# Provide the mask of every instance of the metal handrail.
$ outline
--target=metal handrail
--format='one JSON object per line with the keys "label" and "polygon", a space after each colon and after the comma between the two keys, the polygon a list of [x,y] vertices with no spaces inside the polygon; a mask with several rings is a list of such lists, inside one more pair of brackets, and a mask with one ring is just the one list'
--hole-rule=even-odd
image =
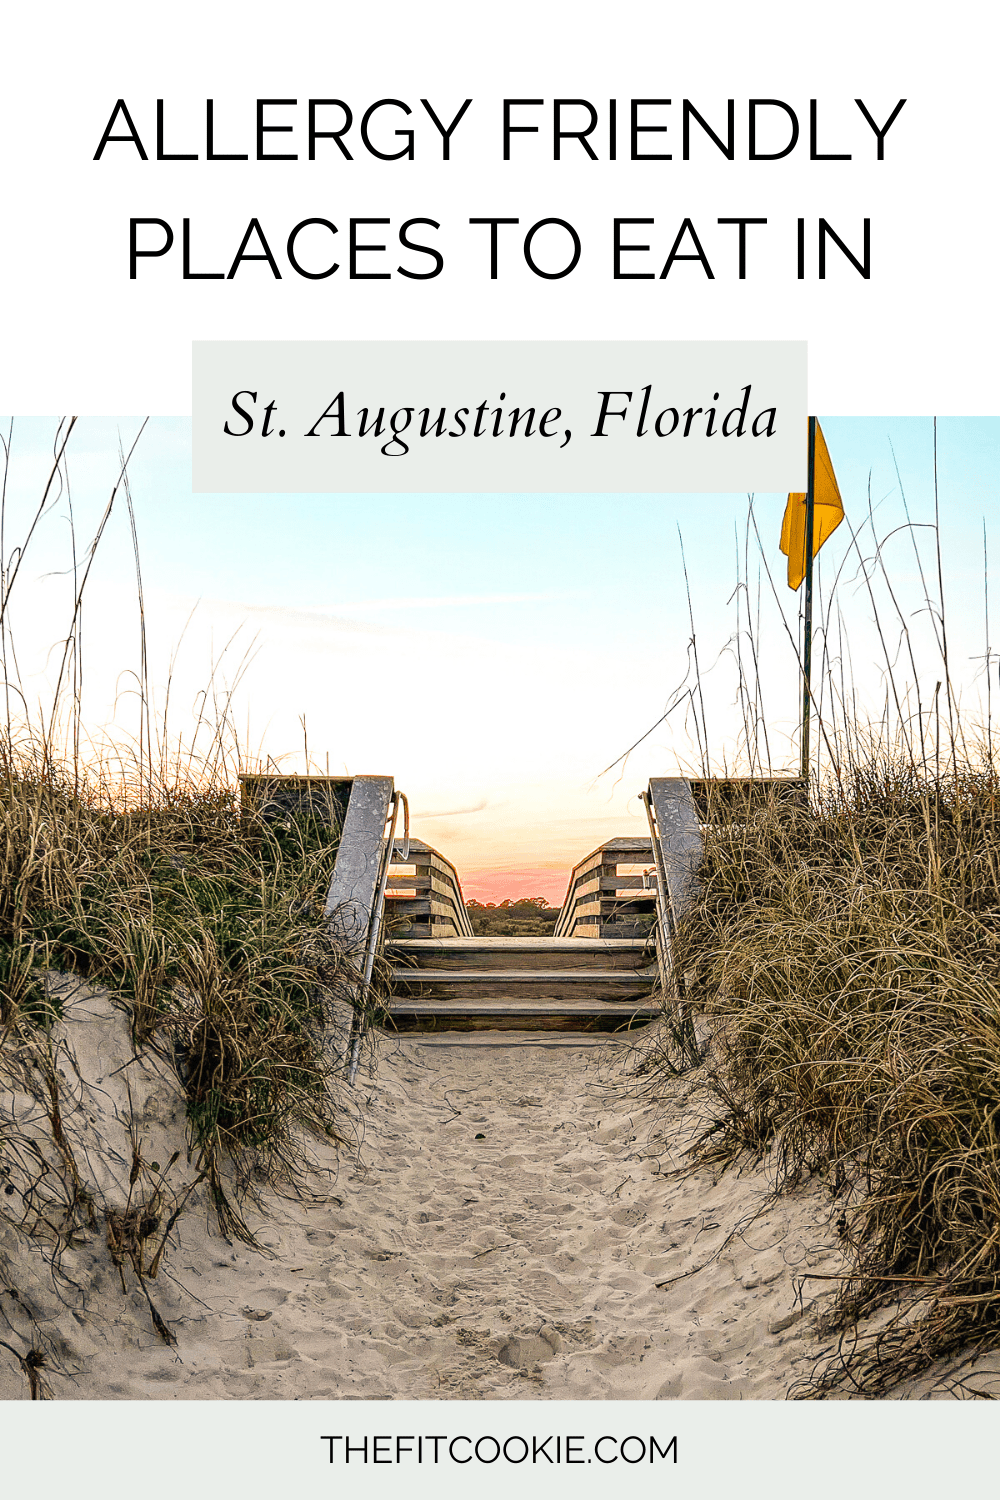
{"label": "metal handrail", "polygon": [[409,854],[409,808],[405,794],[398,790],[393,793],[389,819],[389,832],[383,848],[381,868],[370,920],[359,1000],[355,1006],[351,1030],[351,1047],[348,1070],[348,1082],[353,1088],[360,1060],[360,1052],[365,1030],[364,1021],[382,921],[390,867],[394,856],[395,832],[400,803],[404,809],[404,860]]}
{"label": "metal handrail", "polygon": [[[402,842],[402,846],[398,852],[398,856],[401,862],[405,863],[409,860],[410,828],[410,818],[408,800],[405,794],[400,791],[396,794],[402,802],[404,814],[404,830]],[[389,864],[396,856],[390,846]]]}
{"label": "metal handrail", "polygon": [[673,960],[672,942],[674,931],[673,915],[670,908],[666,872],[652,798],[648,790],[643,790],[640,794],[645,807],[650,830],[653,852],[657,870],[656,897],[661,983],[665,997],[668,990],[668,976],[674,987],[678,1000],[683,999],[683,979]]}

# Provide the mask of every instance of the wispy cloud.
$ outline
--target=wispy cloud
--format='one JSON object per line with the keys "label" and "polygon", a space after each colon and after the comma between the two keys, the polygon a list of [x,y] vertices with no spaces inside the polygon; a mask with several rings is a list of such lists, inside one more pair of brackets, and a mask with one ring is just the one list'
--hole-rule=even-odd
{"label": "wispy cloud", "polygon": [[406,596],[343,602],[324,607],[316,613],[342,614],[348,612],[378,610],[442,608],[482,605],[496,605],[559,602],[584,596],[581,591],[548,591],[535,593],[514,593],[468,594],[445,596]]}
{"label": "wispy cloud", "polygon": [[420,810],[414,809],[412,816],[424,820],[462,816],[477,813],[487,808],[490,804],[486,798],[473,805],[459,808],[452,808],[439,811],[435,810]]}

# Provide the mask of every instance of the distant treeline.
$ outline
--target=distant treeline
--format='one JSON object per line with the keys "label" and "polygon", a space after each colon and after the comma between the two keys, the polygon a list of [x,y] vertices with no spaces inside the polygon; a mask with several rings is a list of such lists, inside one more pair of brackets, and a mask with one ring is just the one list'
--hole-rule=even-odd
{"label": "distant treeline", "polygon": [[478,936],[545,936],[553,934],[560,909],[548,906],[547,899],[541,896],[519,898],[515,901],[505,900],[499,904],[491,903],[483,904],[474,900],[466,901],[466,908],[473,931]]}

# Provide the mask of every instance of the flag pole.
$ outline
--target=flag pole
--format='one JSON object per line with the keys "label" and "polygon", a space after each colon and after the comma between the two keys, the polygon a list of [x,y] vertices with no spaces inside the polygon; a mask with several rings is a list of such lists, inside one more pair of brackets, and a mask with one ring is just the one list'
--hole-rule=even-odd
{"label": "flag pole", "polygon": [[803,692],[800,758],[800,775],[808,781],[810,769],[811,666],[812,650],[814,509],[815,493],[816,417],[810,416],[808,420],[808,463],[806,509],[804,629],[803,638]]}

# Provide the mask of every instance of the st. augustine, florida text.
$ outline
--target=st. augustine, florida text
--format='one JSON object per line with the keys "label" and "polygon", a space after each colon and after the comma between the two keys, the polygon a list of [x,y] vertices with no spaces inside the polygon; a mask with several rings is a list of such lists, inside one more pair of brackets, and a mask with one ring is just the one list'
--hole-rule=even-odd
{"label": "st. augustine, florida text", "polygon": [[[383,457],[404,457],[418,438],[556,439],[560,449],[571,443],[573,431],[561,405],[509,404],[505,390],[474,405],[454,407],[426,405],[355,404],[341,388],[310,423],[302,437],[374,438]],[[757,407],[748,383],[727,403],[717,389],[703,405],[659,398],[651,383],[629,389],[598,389],[585,433],[593,440],[625,435],[635,438],[771,438],[778,432],[778,411],[774,405]],[[282,425],[277,398],[264,399],[259,391],[243,389],[232,395],[232,414],[223,424],[223,432],[230,437],[285,438],[289,429]]]}

